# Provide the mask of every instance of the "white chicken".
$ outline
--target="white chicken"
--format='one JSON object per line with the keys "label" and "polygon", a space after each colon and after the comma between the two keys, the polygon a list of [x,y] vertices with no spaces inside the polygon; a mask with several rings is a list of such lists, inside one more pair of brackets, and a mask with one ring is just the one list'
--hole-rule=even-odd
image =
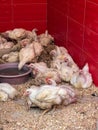
{"label": "white chicken", "polygon": [[52,43],[54,40],[54,39],[50,34],[49,35],[47,30],[46,29],[45,33],[39,35],[38,37],[39,41],[42,46],[47,46],[47,45]]}
{"label": "white chicken", "polygon": [[1,33],[0,38],[0,44],[3,43],[7,42],[7,40],[1,36],[3,35]]}
{"label": "white chicken", "polygon": [[43,75],[44,80],[45,79],[49,78],[53,79],[56,83],[60,83],[61,81],[61,79],[59,71],[55,69],[49,68],[49,70],[48,68],[44,74]]}
{"label": "white chicken", "polygon": [[33,86],[32,86],[25,91],[24,95],[28,97],[27,100],[28,107],[29,109],[32,105],[32,107],[36,107],[36,106],[42,109],[50,109],[53,107],[51,106],[60,105],[67,105],[76,101],[76,95],[74,90],[68,86],[64,85],[58,86],[48,85],[44,85],[39,87]]}
{"label": "white chicken", "polygon": [[43,48],[41,44],[37,41],[33,41],[32,43],[34,48],[35,56],[38,57],[41,53],[43,50]]}
{"label": "white chicken", "polygon": [[72,57],[71,57],[66,49],[67,48],[61,47],[56,46],[56,47],[57,48],[49,53],[53,55],[53,61],[51,63],[51,67],[53,68],[60,69],[63,62],[65,64],[66,62],[66,65],[70,66],[74,69],[78,69],[77,70],[79,69],[75,62],[73,61]]}
{"label": "white chicken", "polygon": [[12,48],[14,45],[14,43],[12,42],[5,42],[4,44],[4,48]]}
{"label": "white chicken", "polygon": [[37,73],[42,72],[40,73],[45,73],[45,72],[48,68],[46,63],[42,62],[38,62],[40,63],[30,63],[28,66],[32,68],[32,71],[35,76],[36,76]]}
{"label": "white chicken", "polygon": [[0,43],[0,49],[4,49],[4,43]]}
{"label": "white chicken", "polygon": [[[5,92],[8,95],[9,98],[14,99],[16,95],[17,96],[18,95],[18,91],[12,86],[10,84],[7,83],[0,83],[0,92],[2,93],[2,96],[5,96]],[[7,95],[6,98],[7,98]],[[1,91],[3,91],[1,92]],[[3,92],[3,93],[2,92]]]}
{"label": "white chicken", "polygon": [[79,72],[74,73],[72,77],[70,82],[74,87],[79,88],[87,88],[91,86],[93,81],[92,76],[89,71],[89,67],[87,63],[86,63],[82,70],[77,71]]}
{"label": "white chicken", "polygon": [[50,78],[54,80],[56,83],[60,83],[61,81],[60,75],[58,70],[50,68],[46,68],[46,70],[42,72],[42,71],[37,70],[37,75],[35,76],[35,80],[38,81],[40,81],[40,84],[44,84],[42,83],[46,84],[46,82],[47,84],[46,79]]}
{"label": "white chicken", "polygon": [[11,48],[15,45],[14,44],[13,42],[3,42],[5,43],[0,43],[0,49],[6,49]]}
{"label": "white chicken", "polygon": [[4,102],[8,100],[8,94],[3,91],[0,90],[0,101],[3,101]]}
{"label": "white chicken", "polygon": [[57,56],[64,55],[69,52],[67,50],[67,49],[61,46],[62,47],[56,46],[55,45],[55,49],[50,52],[50,53],[53,57],[54,60]]}
{"label": "white chicken", "polygon": [[10,31],[5,32],[7,33],[9,38],[13,39],[18,40],[22,39],[26,37],[26,30],[22,28],[16,28]]}
{"label": "white chicken", "polygon": [[4,54],[2,57],[3,60],[7,62],[18,62],[19,60],[19,52],[11,52],[8,54]]}
{"label": "white chicken", "polygon": [[53,54],[53,61],[51,61],[51,68],[53,68],[59,70],[59,72],[61,80],[69,82],[73,74],[74,73],[78,71],[79,71],[79,67],[77,65],[73,60],[70,55],[69,55],[67,50],[63,47],[60,47],[56,46],[56,49],[50,52]]}
{"label": "white chicken", "polygon": [[31,31],[27,31],[26,29],[26,38],[23,39],[19,41],[20,45],[23,47],[24,47],[28,44],[32,43],[32,41],[36,41],[37,39],[37,32],[36,34],[37,29],[33,29],[31,33]]}
{"label": "white chicken", "polygon": [[62,63],[66,62],[66,57],[63,55],[59,55],[54,59],[52,60],[50,66],[51,64],[51,68],[57,69],[60,70],[61,68]]}
{"label": "white chicken", "polygon": [[35,37],[37,37],[37,33],[35,32],[39,31],[35,28],[31,31],[26,30],[26,38],[30,39],[31,41],[31,39],[34,40],[35,40]]}
{"label": "white chicken", "polygon": [[28,45],[26,46],[20,50],[19,54],[19,58],[20,64],[19,62],[18,68],[21,69],[24,65],[25,64],[29,62],[33,62],[31,61],[35,59],[34,58],[39,56],[43,50],[42,46],[38,43],[40,42],[34,41],[30,44],[26,44]]}
{"label": "white chicken", "polygon": [[62,80],[68,82],[70,81],[74,73],[79,71],[79,69],[76,64],[70,64],[72,63],[68,64],[70,62],[63,62],[61,65],[59,73]]}
{"label": "white chicken", "polygon": [[27,63],[32,61],[35,57],[34,49],[34,45],[32,44],[28,44],[28,45],[21,49],[19,53],[19,61],[18,68],[19,70]]}
{"label": "white chicken", "polygon": [[19,44],[23,47],[25,47],[28,43],[29,45],[31,40],[27,38],[24,39],[20,41],[19,40]]}

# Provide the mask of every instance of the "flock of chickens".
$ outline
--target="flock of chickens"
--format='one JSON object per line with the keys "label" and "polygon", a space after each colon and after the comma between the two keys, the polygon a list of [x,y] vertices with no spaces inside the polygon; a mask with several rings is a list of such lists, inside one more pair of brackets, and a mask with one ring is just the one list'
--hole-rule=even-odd
{"label": "flock of chickens", "polygon": [[[49,33],[48,35],[48,31],[45,31],[45,33],[38,35],[37,33],[37,29],[32,29],[34,30],[30,31],[20,28],[15,28],[17,29],[7,31],[0,34],[0,49],[2,53],[0,53],[1,63],[12,62],[19,62],[18,67],[19,71],[27,62],[28,66],[32,68],[33,77],[31,78],[36,82],[31,86],[24,92],[23,97],[27,99],[26,101],[28,105],[28,108],[33,107],[38,107],[42,109],[50,109],[53,107],[51,106],[60,105],[67,105],[76,101],[77,99],[76,94],[74,90],[74,88],[87,88],[91,86],[93,81],[92,76],[89,71],[89,67],[87,63],[85,65],[82,69],[79,69],[79,68],[72,58],[68,52],[65,47],[58,46],[54,44],[54,39]],[[13,86],[7,83],[0,83],[0,101],[7,101],[8,99],[9,98],[14,99],[19,93]]]}

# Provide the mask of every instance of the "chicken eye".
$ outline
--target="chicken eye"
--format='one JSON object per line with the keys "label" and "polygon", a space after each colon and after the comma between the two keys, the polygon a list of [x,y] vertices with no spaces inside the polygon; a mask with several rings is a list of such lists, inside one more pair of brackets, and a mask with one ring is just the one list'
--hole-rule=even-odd
{"label": "chicken eye", "polygon": [[30,93],[31,92],[27,91],[26,90],[25,95],[29,95]]}

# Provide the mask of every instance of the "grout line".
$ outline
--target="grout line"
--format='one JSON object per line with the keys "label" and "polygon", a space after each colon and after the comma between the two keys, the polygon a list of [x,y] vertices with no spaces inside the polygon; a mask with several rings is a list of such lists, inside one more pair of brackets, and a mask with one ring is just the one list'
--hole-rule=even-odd
{"label": "grout line", "polygon": [[65,17],[67,16],[67,15],[58,9],[54,6],[51,6],[52,10],[53,9]]}
{"label": "grout line", "polygon": [[11,0],[11,8],[12,18],[11,22],[12,21],[14,27],[14,13],[13,4],[13,0]]}
{"label": "grout line", "polygon": [[86,0],[85,1],[84,12],[83,25],[83,41],[82,50],[84,46],[85,34],[85,25],[86,13]]}
{"label": "grout line", "polygon": [[76,20],[69,16],[68,16],[70,20],[71,20],[83,27],[83,24],[81,24]]}
{"label": "grout line", "polygon": [[68,28],[69,24],[69,21],[68,23],[69,19],[69,2],[68,0],[67,7],[67,26],[66,39],[66,46],[68,46],[68,42],[67,44],[69,38],[69,34],[68,36],[69,30],[69,26]]}
{"label": "grout line", "polygon": [[[84,12],[83,25],[83,40],[82,49],[84,53],[84,46],[85,42],[84,44],[85,38],[85,25],[86,13],[86,0],[85,0],[84,11]],[[83,53],[81,58],[83,59]]]}
{"label": "grout line", "polygon": [[97,5],[98,5],[98,4],[92,1],[88,0],[87,1],[87,2]]}
{"label": "grout line", "polygon": [[86,51],[82,49],[74,42],[70,40],[68,41],[70,42],[75,46],[82,51],[83,51],[83,53],[89,57],[93,62],[98,64],[98,62],[95,61]]}
{"label": "grout line", "polygon": [[48,3],[14,3],[12,4],[17,6],[18,4],[18,6],[21,5],[46,5]]}

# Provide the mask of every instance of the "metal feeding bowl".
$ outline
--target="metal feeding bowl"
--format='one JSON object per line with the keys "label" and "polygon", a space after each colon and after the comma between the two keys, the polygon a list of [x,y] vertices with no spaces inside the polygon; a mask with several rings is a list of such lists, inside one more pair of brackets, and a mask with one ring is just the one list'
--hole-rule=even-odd
{"label": "metal feeding bowl", "polygon": [[25,66],[20,70],[18,70],[18,63],[7,63],[3,64],[0,64],[0,82],[4,82],[12,84],[16,85],[14,84],[21,84],[27,81],[30,77],[32,71],[31,67],[30,69],[27,65],[23,65]]}

